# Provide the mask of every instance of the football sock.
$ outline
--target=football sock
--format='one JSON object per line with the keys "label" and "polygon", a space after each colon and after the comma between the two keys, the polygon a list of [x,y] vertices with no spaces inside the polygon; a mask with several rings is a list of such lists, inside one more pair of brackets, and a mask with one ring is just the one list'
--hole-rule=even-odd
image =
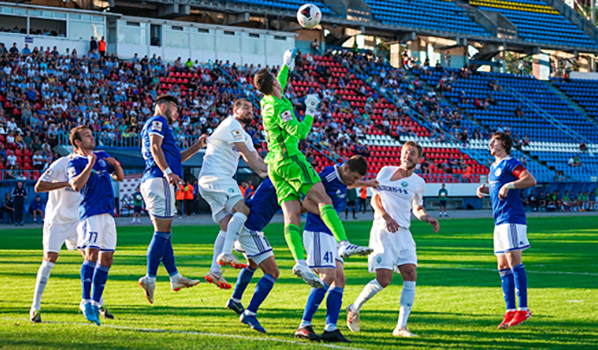
{"label": "football sock", "polygon": [[284,227],[284,233],[285,239],[295,261],[304,260],[304,251],[302,238],[299,232],[299,227],[293,224],[290,224]]}
{"label": "football sock", "polygon": [[174,253],[170,236],[166,242],[165,241],[164,247],[164,251],[162,259],[162,262],[168,273],[171,278],[176,281],[180,276],[177,269],[175,261]]}
{"label": "football sock", "polygon": [[165,232],[155,231],[152,239],[148,248],[147,255],[147,276],[152,278],[156,277],[158,268],[162,259],[164,255],[165,247],[167,242],[170,237],[170,232]]}
{"label": "football sock", "polygon": [[516,309],[515,298],[515,284],[514,275],[512,270],[507,268],[508,269],[502,269],[498,271],[501,277],[502,283],[503,294],[506,304],[506,311],[512,311]]}
{"label": "football sock", "polygon": [[372,298],[379,292],[384,289],[375,278],[367,284],[364,288],[361,293],[353,304],[352,309],[353,312],[359,313],[363,305]]}
{"label": "football sock", "polygon": [[51,271],[55,264],[44,260],[41,265],[38,271],[34,292],[34,296],[32,306],[33,309],[38,310],[41,308],[41,299],[46,286],[50,276]]}
{"label": "football sock", "polygon": [[276,282],[276,278],[269,274],[264,274],[262,278],[258,282],[255,288],[253,296],[248,307],[247,306],[248,315],[255,315],[258,309],[268,295],[272,289],[275,282]]}
{"label": "football sock", "polygon": [[[317,288],[312,288],[308,297],[306,305],[302,319],[302,322],[311,323],[313,316],[319,307],[325,296],[327,291],[328,291],[329,287],[325,282],[322,288],[315,289]],[[301,325],[300,328],[304,328]]]}
{"label": "football sock", "polygon": [[93,277],[93,295],[92,299],[99,304],[107,281],[107,278],[110,267],[104,266],[98,263],[96,266]]}
{"label": "football sock", "polygon": [[237,282],[235,285],[234,291],[232,297],[233,301],[240,302],[245,291],[255,272],[255,270],[249,267],[248,267],[241,270],[238,276]]}
{"label": "football sock", "polygon": [[82,300],[90,300],[91,298],[92,281],[94,274],[96,263],[88,260],[85,260],[82,265],[81,271],[82,291]]}
{"label": "football sock", "polygon": [[218,264],[217,259],[218,256],[222,250],[223,245],[225,240],[226,232],[221,230],[220,230],[218,234],[214,243],[214,249],[211,267],[209,271],[219,276],[221,276],[221,266]]}
{"label": "football sock", "polygon": [[404,281],[401,294],[400,301],[400,306],[399,317],[397,327],[406,327],[407,321],[413,305],[415,297],[415,291],[416,281]]}
{"label": "football sock", "polygon": [[221,253],[232,254],[233,246],[234,243],[237,238],[239,233],[243,227],[243,226],[247,220],[247,216],[242,213],[238,212],[232,216],[232,218],[228,224],[224,243],[222,249]]}
{"label": "football sock", "polygon": [[342,223],[336,211],[332,205],[325,205],[320,208],[320,216],[326,225],[331,231],[337,242],[339,242],[347,240],[346,232]]}
{"label": "football sock", "polygon": [[519,264],[512,268],[512,270],[514,275],[514,279],[515,287],[517,290],[518,301],[519,305],[518,310],[528,310],[527,297],[527,277],[525,269],[523,264]]}
{"label": "football sock", "polygon": [[328,291],[327,302],[327,314],[326,319],[325,330],[330,332],[336,330],[338,326],[336,326],[339,316],[342,305],[343,288],[335,287]]}

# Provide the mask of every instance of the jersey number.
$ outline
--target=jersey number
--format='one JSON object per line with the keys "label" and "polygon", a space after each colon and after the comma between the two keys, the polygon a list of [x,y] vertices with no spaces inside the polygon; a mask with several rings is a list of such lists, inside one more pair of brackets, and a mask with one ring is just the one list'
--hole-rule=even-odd
{"label": "jersey number", "polygon": [[88,240],[87,238],[88,243],[96,243],[98,234],[97,232],[88,232],[89,238],[88,236]]}
{"label": "jersey number", "polygon": [[329,252],[326,252],[323,258],[324,261],[328,263],[334,262],[332,261],[334,260],[332,252],[328,251]]}

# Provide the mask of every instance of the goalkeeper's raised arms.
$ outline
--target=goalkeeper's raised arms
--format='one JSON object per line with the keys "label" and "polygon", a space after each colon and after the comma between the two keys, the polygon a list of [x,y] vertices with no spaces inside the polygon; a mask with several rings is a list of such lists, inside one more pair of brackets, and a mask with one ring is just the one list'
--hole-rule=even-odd
{"label": "goalkeeper's raised arms", "polygon": [[309,94],[305,99],[306,111],[306,115],[308,115],[314,117],[316,112],[317,106],[319,105],[320,101],[320,100],[316,94]]}
{"label": "goalkeeper's raised arms", "polygon": [[298,50],[295,48],[291,49],[289,49],[284,53],[283,60],[283,65],[285,65],[290,69],[288,70],[293,70],[294,68],[295,58],[297,54]]}

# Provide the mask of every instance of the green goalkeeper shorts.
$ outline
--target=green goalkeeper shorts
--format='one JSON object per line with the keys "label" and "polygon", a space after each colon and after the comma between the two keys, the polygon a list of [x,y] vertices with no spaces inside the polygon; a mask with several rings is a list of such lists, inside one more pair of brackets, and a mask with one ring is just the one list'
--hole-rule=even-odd
{"label": "green goalkeeper shorts", "polygon": [[282,160],[275,165],[270,164],[268,170],[270,179],[275,187],[279,204],[292,200],[301,200],[301,193],[306,194],[313,185],[321,181],[319,176],[312,166],[308,163],[303,155],[295,155]]}

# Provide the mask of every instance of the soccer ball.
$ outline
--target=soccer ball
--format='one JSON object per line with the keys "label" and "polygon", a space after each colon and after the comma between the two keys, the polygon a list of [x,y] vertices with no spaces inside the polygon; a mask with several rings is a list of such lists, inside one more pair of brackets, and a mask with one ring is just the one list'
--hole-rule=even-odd
{"label": "soccer ball", "polygon": [[305,4],[298,9],[297,15],[297,19],[299,24],[306,29],[310,29],[316,27],[320,22],[322,16],[321,11],[316,5],[310,4]]}

